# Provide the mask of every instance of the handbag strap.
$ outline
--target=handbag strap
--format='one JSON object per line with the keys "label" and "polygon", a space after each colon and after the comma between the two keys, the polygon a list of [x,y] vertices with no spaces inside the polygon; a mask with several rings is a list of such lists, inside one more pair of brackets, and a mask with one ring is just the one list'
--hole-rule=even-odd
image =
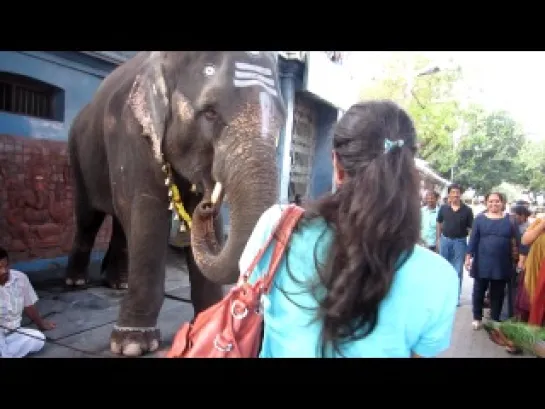
{"label": "handbag strap", "polygon": [[291,235],[297,223],[303,214],[304,209],[294,204],[290,204],[283,212],[278,224],[272,232],[262,248],[258,252],[253,261],[241,278],[245,283],[270,245],[273,239],[277,240],[272,254],[271,259],[267,273],[264,275],[263,288],[264,293],[268,292],[279,264],[282,258]]}

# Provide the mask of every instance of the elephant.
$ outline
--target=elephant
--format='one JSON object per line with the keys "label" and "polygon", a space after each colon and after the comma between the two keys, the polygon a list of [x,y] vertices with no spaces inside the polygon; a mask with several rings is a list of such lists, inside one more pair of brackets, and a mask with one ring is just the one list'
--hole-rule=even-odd
{"label": "elephant", "polygon": [[[115,354],[134,357],[157,351],[161,340],[157,322],[164,298],[165,268],[172,213],[172,185],[178,189],[184,209],[193,217],[185,223],[190,234],[190,246],[185,249],[191,287],[191,297],[195,315],[223,298],[222,285],[235,283],[239,275],[238,260],[260,215],[278,200],[278,171],[276,161],[276,146],[279,133],[285,122],[286,111],[280,90],[276,58],[273,52],[227,52],[141,51],[110,73],[101,83],[91,101],[78,112],[69,130],[68,147],[74,185],[75,236],[66,269],[66,286],[86,286],[90,254],[98,231],[107,215],[112,216],[112,236],[102,264],[108,283],[117,288],[126,288],[117,320],[110,337],[110,349]],[[225,200],[229,207],[230,229],[227,239],[223,237],[220,207]]]}

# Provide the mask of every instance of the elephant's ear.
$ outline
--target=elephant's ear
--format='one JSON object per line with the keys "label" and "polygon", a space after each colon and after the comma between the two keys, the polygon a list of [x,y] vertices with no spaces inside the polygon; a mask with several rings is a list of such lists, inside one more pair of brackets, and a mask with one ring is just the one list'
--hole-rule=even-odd
{"label": "elephant's ear", "polygon": [[163,68],[161,62],[161,52],[153,51],[144,64],[141,71],[136,77],[129,95],[128,103],[135,117],[143,128],[143,135],[149,138],[153,151],[153,153],[157,160],[162,163],[162,142],[166,129],[166,119],[169,103],[167,88],[163,73]]}

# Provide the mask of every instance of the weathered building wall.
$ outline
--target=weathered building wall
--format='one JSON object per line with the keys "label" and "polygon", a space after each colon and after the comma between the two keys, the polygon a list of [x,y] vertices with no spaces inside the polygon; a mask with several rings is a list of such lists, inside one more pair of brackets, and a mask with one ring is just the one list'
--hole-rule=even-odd
{"label": "weathered building wall", "polygon": [[[333,127],[338,118],[339,110],[328,102],[305,90],[305,72],[307,68],[304,62],[297,59],[293,60],[287,60],[281,56],[279,60],[279,70],[283,97],[286,104],[287,112],[286,123],[280,134],[277,159],[280,175],[280,202],[285,203],[293,200],[295,192],[304,195],[303,199],[307,198],[314,199],[332,191],[332,169],[331,156]],[[331,80],[324,77],[324,81]]]}
{"label": "weathered building wall", "polygon": [[[115,66],[75,52],[48,53],[44,52],[0,52],[0,105],[0,141],[0,245],[8,250],[15,267],[29,272],[64,265],[71,247],[74,232],[72,187],[66,141],[69,128],[74,117],[91,98],[101,81]],[[35,85],[42,90],[55,89],[52,99],[54,115],[38,115],[31,105],[36,103],[37,94],[23,99],[21,93],[28,93]],[[107,245],[110,233],[109,219],[103,226],[96,240],[94,258],[98,258]],[[8,101],[15,101],[26,106],[15,107]],[[16,79],[15,84],[9,81],[14,74]]]}
{"label": "weathered building wall", "polygon": [[[0,245],[8,250],[13,263],[38,259],[53,259],[64,256],[70,251],[74,233],[73,206],[73,196],[70,169],[66,148],[66,142],[41,139],[34,139],[9,135],[0,135]],[[106,250],[110,232],[109,220],[102,228],[97,238],[95,249]]]}

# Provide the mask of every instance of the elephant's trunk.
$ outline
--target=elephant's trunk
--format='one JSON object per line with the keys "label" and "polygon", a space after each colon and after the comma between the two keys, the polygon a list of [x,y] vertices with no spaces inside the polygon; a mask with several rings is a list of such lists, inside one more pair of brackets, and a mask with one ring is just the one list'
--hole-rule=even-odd
{"label": "elephant's trunk", "polygon": [[226,199],[229,205],[230,229],[225,245],[221,248],[213,227],[213,212],[211,202],[202,201],[195,211],[191,232],[191,241],[195,259],[204,276],[215,283],[224,284],[235,283],[239,275],[239,259],[254,228],[261,214],[277,201],[278,177],[274,136],[267,132],[260,131],[270,129],[259,124],[259,129],[240,128],[232,124],[216,150],[216,155],[222,159],[214,165],[214,175],[225,175],[225,179],[217,176],[216,180],[221,183],[225,190]]}

